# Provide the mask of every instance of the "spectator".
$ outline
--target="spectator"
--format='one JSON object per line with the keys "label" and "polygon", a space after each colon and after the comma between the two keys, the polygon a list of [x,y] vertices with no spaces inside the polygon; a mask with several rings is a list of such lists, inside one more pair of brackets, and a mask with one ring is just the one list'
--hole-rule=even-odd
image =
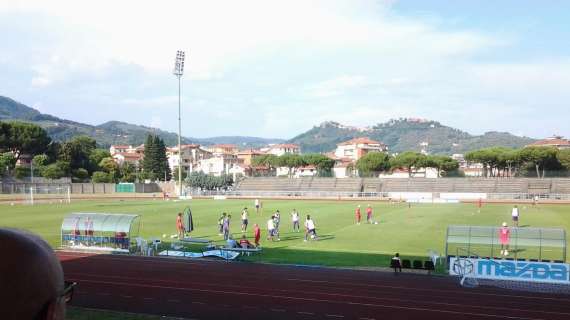
{"label": "spectator", "polygon": [[6,258],[0,265],[0,318],[4,320],[39,319],[65,320],[66,302],[70,301],[74,284],[65,287],[63,271],[60,262],[48,244],[37,236],[21,231],[12,229],[0,228],[0,250]]}
{"label": "spectator", "polygon": [[253,245],[247,240],[246,235],[242,235],[242,239],[240,239],[239,244],[242,249],[246,249],[253,248]]}
{"label": "spectator", "polygon": [[391,260],[391,267],[394,268],[394,273],[401,272],[402,272],[401,260],[399,256],[399,253],[395,253],[395,255]]}
{"label": "spectator", "polygon": [[227,240],[227,247],[230,248],[239,248],[238,242],[235,240],[230,236],[225,240]]}
{"label": "spectator", "polygon": [[260,245],[259,240],[260,242],[261,232],[261,231],[257,223],[255,224],[254,225],[254,230],[253,228],[254,234],[254,242],[256,247],[259,247]]}

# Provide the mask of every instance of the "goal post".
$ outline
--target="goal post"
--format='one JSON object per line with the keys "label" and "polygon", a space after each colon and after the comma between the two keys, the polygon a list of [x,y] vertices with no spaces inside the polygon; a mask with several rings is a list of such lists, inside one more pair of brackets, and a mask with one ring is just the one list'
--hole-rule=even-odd
{"label": "goal post", "polygon": [[71,203],[71,190],[70,186],[32,186],[24,189],[25,197],[25,204],[33,205],[39,203],[64,203],[68,204]]}

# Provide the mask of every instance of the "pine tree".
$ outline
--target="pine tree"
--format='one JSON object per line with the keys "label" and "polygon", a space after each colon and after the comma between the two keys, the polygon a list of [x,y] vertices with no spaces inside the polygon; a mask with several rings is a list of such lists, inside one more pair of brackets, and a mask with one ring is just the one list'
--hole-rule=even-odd
{"label": "pine tree", "polygon": [[143,161],[143,170],[147,178],[152,179],[150,180],[155,180],[157,176],[157,171],[155,170],[156,156],[157,155],[155,141],[153,136],[149,134],[147,137],[145,144],[145,153]]}

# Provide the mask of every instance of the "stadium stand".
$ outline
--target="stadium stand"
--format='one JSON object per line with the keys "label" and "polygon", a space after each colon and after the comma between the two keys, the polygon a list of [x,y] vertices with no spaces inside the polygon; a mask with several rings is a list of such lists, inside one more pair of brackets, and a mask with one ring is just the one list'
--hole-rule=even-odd
{"label": "stadium stand", "polygon": [[426,192],[489,193],[515,194],[520,193],[543,194],[570,194],[570,179],[566,178],[534,179],[530,178],[516,178],[512,179],[500,178],[442,178],[438,179],[420,178],[385,178],[381,179],[371,178],[326,178],[308,177],[293,179],[270,177],[261,177],[257,178],[246,178],[242,180],[235,190],[250,191],[303,191],[358,192]]}
{"label": "stadium stand", "polygon": [[527,193],[528,187],[528,182],[527,180],[515,179],[499,179],[501,180],[497,180],[496,188],[496,192],[499,193]]}
{"label": "stadium stand", "polygon": [[539,179],[535,180],[528,180],[528,193],[535,194],[545,194],[550,193],[552,182],[550,179]]}
{"label": "stadium stand", "polygon": [[553,179],[552,186],[552,193],[559,194],[570,194],[570,179]]}

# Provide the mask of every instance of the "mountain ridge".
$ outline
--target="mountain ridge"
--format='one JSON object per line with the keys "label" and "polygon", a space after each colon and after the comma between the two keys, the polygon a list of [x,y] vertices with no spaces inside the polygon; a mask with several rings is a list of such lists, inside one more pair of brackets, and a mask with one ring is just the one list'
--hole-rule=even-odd
{"label": "mountain ridge", "polygon": [[[256,148],[270,144],[286,142],[300,144],[302,152],[328,152],[334,150],[337,144],[358,137],[366,137],[383,142],[388,146],[390,152],[419,151],[423,148],[431,153],[442,154],[462,153],[480,148],[497,146],[520,148],[537,140],[527,137],[519,137],[507,132],[490,131],[480,135],[473,135],[464,131],[444,125],[437,121],[415,118],[400,118],[362,128],[344,125],[333,121],[326,121],[288,140],[245,136],[223,136],[204,138],[182,137],[182,143],[195,143],[203,145],[222,144],[234,144],[243,149]],[[160,135],[167,145],[177,145],[177,134],[156,128],[113,120],[97,125],[89,125],[43,113],[7,97],[0,96],[0,120],[19,120],[37,124],[43,127],[55,141],[66,141],[77,135],[85,135],[95,138],[100,147],[108,147],[113,144],[139,145],[143,143],[149,133]]]}

